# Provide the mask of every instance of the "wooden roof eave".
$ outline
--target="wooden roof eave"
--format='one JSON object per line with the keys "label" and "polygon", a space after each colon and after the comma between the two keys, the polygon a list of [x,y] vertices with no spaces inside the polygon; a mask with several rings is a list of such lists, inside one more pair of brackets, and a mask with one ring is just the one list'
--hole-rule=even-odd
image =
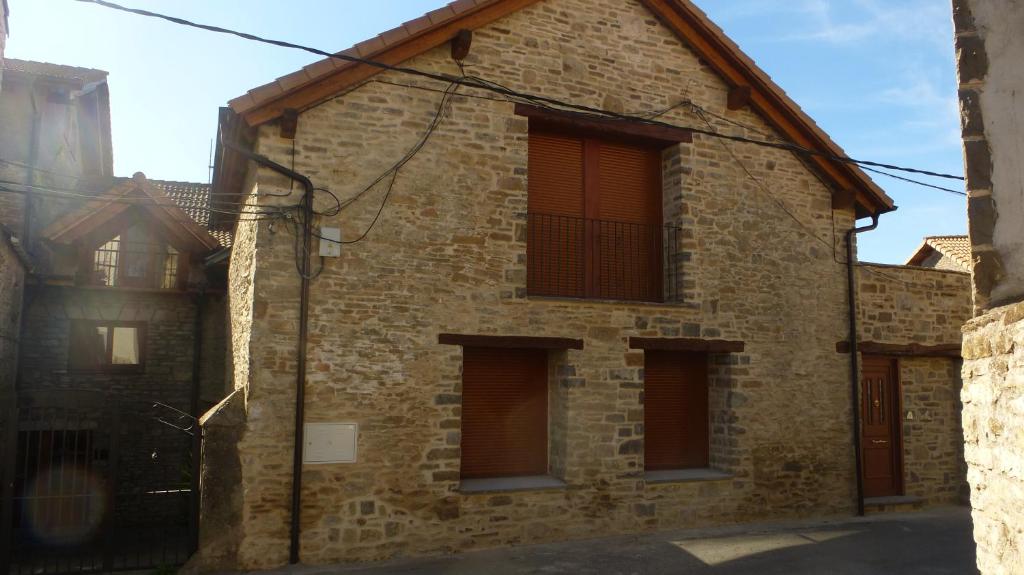
{"label": "wooden roof eave", "polygon": [[[743,51],[726,39],[724,33],[714,31],[715,25],[687,0],[640,0],[651,12],[676,33],[678,38],[693,50],[732,87],[748,86],[752,87],[749,104],[775,128],[790,138],[791,142],[803,148],[827,151],[834,155],[846,155],[809,117],[801,113],[798,106],[751,61],[739,55]],[[868,176],[848,163],[831,160],[819,155],[806,155],[812,165],[817,167],[836,187],[837,192],[854,190],[855,202],[866,211],[857,215],[888,212],[895,209],[894,203]],[[689,4],[684,10],[681,2]]]}
{"label": "wooden roof eave", "polygon": [[[749,105],[796,145],[834,155],[844,155],[842,149],[820,128],[689,0],[640,0],[655,16],[665,24],[732,87],[751,87]],[[275,120],[288,109],[307,110],[382,72],[382,68],[327,58],[278,81],[258,88],[228,103],[250,128]],[[408,26],[402,29],[409,35],[397,41],[385,42],[380,35],[344,52],[390,65],[397,65],[451,40],[460,30],[478,28],[540,0],[465,0],[460,14],[434,25],[422,24],[415,33],[409,33]],[[802,159],[815,168],[834,186],[833,194],[852,194],[858,217],[888,212],[896,209],[892,199],[856,166],[815,154],[807,154]]]}
{"label": "wooden roof eave", "polygon": [[[535,0],[507,0],[480,4],[437,26],[430,26],[410,35],[400,42],[384,45],[375,38],[341,53],[376,61],[388,65],[397,65],[451,40],[461,30],[479,28],[539,1]],[[364,81],[384,71],[378,67],[335,59],[326,59],[306,67],[333,65],[337,70],[326,77],[311,80],[292,87],[282,96],[251,108],[247,107],[251,93],[230,101],[229,105],[251,128],[278,118],[287,109],[306,110],[334,97],[338,92]],[[362,48],[380,45],[376,50]]]}

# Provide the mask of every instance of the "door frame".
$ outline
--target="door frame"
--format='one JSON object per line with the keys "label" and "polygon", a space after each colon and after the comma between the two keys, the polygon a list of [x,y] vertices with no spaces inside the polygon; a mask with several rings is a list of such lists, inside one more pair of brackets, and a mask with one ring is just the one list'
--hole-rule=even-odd
{"label": "door frame", "polygon": [[[864,391],[863,386],[865,368],[870,364],[887,364],[892,382],[893,405],[896,424],[892,439],[894,443],[894,467],[896,491],[898,495],[905,495],[905,462],[903,392],[902,383],[900,376],[900,361],[898,356],[869,354],[862,354],[861,358],[860,389],[861,405],[856,406],[859,410],[863,410]],[[865,414],[861,411],[861,427],[859,431],[863,443]],[[866,471],[866,465],[862,465],[861,473],[863,481]],[[861,448],[862,453],[857,455],[863,460],[863,444]]]}

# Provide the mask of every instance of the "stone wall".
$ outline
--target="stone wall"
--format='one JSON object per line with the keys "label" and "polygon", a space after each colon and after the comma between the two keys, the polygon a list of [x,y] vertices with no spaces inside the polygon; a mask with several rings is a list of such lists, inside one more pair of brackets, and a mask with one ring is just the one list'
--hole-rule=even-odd
{"label": "stone wall", "polygon": [[[532,298],[525,295],[527,122],[509,104],[457,96],[445,122],[399,177],[382,219],[364,242],[345,247],[341,258],[330,260],[312,288],[307,421],[359,422],[359,463],[304,468],[301,560],[311,563],[359,560],[766,518],[852,513],[855,503],[847,361],[834,347],[846,331],[842,231],[852,225],[852,211],[832,211],[830,191],[796,157],[778,150],[729,144],[754,176],[767,183],[771,195],[750,179],[722,142],[699,137],[666,151],[666,192],[678,209],[665,217],[683,228],[685,298],[677,304],[638,304]],[[647,111],[668,107],[684,94],[714,112],[769,133],[771,128],[752,112],[726,110],[727,86],[636,2],[548,0],[477,31],[468,63],[474,73],[520,89],[605,107]],[[287,560],[299,282],[290,227],[244,222],[236,237],[231,294],[235,383],[246,391],[245,429],[239,444],[241,506],[237,566],[251,569],[280,565]],[[457,439],[462,350],[437,344],[441,332],[583,338],[586,348],[564,352],[551,404],[553,435],[565,448],[551,453],[552,472],[567,483],[566,489],[473,495],[459,491]],[[718,481],[648,484],[643,475],[642,353],[626,348],[629,336],[719,338],[745,341],[745,353],[712,357],[713,463],[731,475]],[[435,113],[439,95],[431,91],[373,82],[300,115],[294,168],[343,197],[351,196],[407,151]],[[339,225],[353,239],[370,223],[385,190],[377,188],[324,225]],[[279,138],[276,126],[264,126],[255,151],[291,166],[292,141]],[[458,73],[444,46],[408,63],[420,68]],[[289,182],[260,169],[254,176],[261,192],[286,193]],[[675,109],[665,119],[682,125],[699,121],[684,109]],[[296,203],[297,193],[288,198],[251,197],[260,203]],[[745,133],[734,125],[714,120],[716,130]],[[378,79],[408,84],[409,77],[385,74]]]}
{"label": "stone wall", "polygon": [[[157,402],[188,413],[190,408],[193,373],[193,344],[196,308],[192,295],[184,294],[35,286],[26,295],[25,323],[21,336],[21,356],[18,385],[21,392],[56,390],[89,390],[103,395],[106,403],[117,415],[117,424],[120,431],[118,474],[120,483],[125,490],[177,487],[188,480],[183,474],[191,447],[191,436],[161,423],[157,418],[179,423],[174,412],[153,405]],[[145,322],[144,369],[142,373],[83,373],[69,369],[70,324],[75,319],[133,321]],[[199,383],[208,397],[225,388],[223,372],[210,368]],[[144,516],[144,508],[134,509],[133,505],[142,505],[142,499],[118,498],[119,512],[139,512],[139,520]],[[224,355],[214,339],[204,346],[204,353],[215,357]]]}
{"label": "stone wall", "polygon": [[[920,497],[928,504],[958,504],[965,499],[966,483],[960,420],[960,360],[948,357],[924,356],[899,356],[898,360],[902,402],[904,489],[906,495]],[[857,266],[857,282],[859,315],[859,334],[862,342],[895,345],[916,344],[922,346],[959,346],[962,338],[961,327],[972,314],[970,275],[961,271],[864,263]]]}
{"label": "stone wall", "polygon": [[1000,0],[953,0],[953,5],[961,119],[967,181],[969,229],[974,259],[975,304],[979,309],[1019,301],[1024,295],[1024,231],[1016,223],[1024,212],[1020,191],[1024,184],[1024,173],[1020,168],[1019,151],[1024,144],[1024,120],[1020,116],[1017,95],[1024,84],[1024,73],[1019,64],[1024,55],[1024,40],[1019,33],[1024,24],[1024,5]]}
{"label": "stone wall", "polygon": [[902,395],[904,484],[906,495],[920,497],[929,505],[967,503],[968,492],[963,450],[960,391],[962,386],[960,375],[961,361],[942,357],[902,357],[898,359],[900,384]]}
{"label": "stone wall", "polygon": [[974,261],[975,308],[980,315],[965,326],[963,379],[964,425],[979,569],[984,573],[1012,573],[1024,571],[1021,502],[1024,496],[1019,457],[1024,441],[1020,434],[1021,376],[1024,372],[1019,350],[1024,323],[1019,302],[1024,296],[1024,231],[1018,223],[1024,215],[1024,204],[1020,193],[1024,180],[1019,151],[1024,143],[1018,96],[1024,84],[1024,73],[1019,64],[1024,54],[1024,41],[1019,32],[1024,25],[1024,4],[994,0],[952,0],[953,7],[962,131],[967,181],[969,230]]}
{"label": "stone wall", "polygon": [[972,316],[971,297],[971,276],[966,273],[949,270],[864,263],[857,267],[857,292],[860,315],[860,336],[863,340],[891,344],[947,345],[961,343],[961,326]]}
{"label": "stone wall", "polygon": [[1021,375],[1024,371],[1024,303],[993,310],[969,322],[964,329],[964,385],[962,396],[964,407],[963,419],[966,458],[978,561],[981,572],[988,574],[1006,574],[1024,572],[1024,536],[1021,531],[1024,520],[1024,511],[1020,504],[1024,497],[1024,464],[1021,447],[1024,443],[1024,379]]}

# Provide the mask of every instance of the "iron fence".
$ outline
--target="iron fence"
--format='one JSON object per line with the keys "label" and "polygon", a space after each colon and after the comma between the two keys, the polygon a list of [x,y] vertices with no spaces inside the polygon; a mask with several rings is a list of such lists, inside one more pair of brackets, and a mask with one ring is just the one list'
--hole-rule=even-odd
{"label": "iron fence", "polygon": [[8,434],[11,461],[3,502],[6,510],[0,543],[0,573],[15,575],[45,575],[167,568],[185,563],[194,548],[192,510],[197,479],[192,475],[193,434],[165,423],[153,402],[112,407],[96,393],[70,392],[35,394],[22,398],[15,414],[18,419]]}

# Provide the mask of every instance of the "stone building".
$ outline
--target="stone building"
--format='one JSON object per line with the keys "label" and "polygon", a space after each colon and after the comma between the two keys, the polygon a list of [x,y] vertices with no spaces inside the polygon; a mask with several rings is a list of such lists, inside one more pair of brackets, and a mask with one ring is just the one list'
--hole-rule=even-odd
{"label": "stone building", "polygon": [[1024,142],[1024,134],[1017,95],[1024,87],[1024,75],[1019,64],[1024,55],[1024,41],[1019,32],[1024,24],[1024,5],[1000,0],[953,0],[953,7],[960,104],[968,198],[969,233],[972,257],[975,318],[964,327],[963,420],[979,568],[984,573],[1016,573],[1024,571],[1024,512],[1020,506],[1024,483],[1019,462],[1024,444],[1020,423],[1024,410],[1024,359],[1024,249],[1024,229],[1019,225],[1024,215],[1024,202],[1021,192],[1024,182],[1019,151]]}
{"label": "stone building", "polygon": [[[928,505],[958,502],[964,481],[958,437],[959,327],[969,315],[969,275],[948,270],[847,264],[847,234],[860,218],[876,218],[894,208],[892,200],[855,166],[827,158],[843,152],[689,0],[461,0],[340,53],[448,76],[429,78],[338,59],[321,61],[233,100],[221,116],[214,191],[250,207],[237,224],[228,279],[234,393],[204,417],[204,500],[198,569],[257,569],[301,562],[361,561],[652,530],[794,517],[844,515],[901,504]],[[726,140],[719,135],[798,144],[818,155]],[[848,310],[848,275],[860,298],[854,319]],[[851,358],[851,320],[857,319],[861,344]],[[538,95],[590,108],[586,111],[521,94]],[[850,359],[863,359],[863,383]],[[854,409],[851,388],[864,400]]]}
{"label": "stone building", "polygon": [[[115,541],[122,550],[146,559],[110,567],[156,567],[152,560],[184,560],[188,550],[188,524],[194,423],[188,422],[226,395],[226,262],[231,233],[210,221],[215,208],[209,185],[113,176],[109,102],[104,71],[7,58],[0,99],[0,297],[5,377],[6,389],[3,413],[18,418],[0,439],[3,450],[2,506],[16,509],[0,527],[0,571],[49,573],[55,566],[45,561],[50,549],[37,540],[53,542],[80,530],[91,533],[90,546]],[[176,532],[162,557],[148,552],[164,536],[149,528],[158,523],[173,525]],[[105,496],[94,515],[70,513],[74,498]],[[106,556],[98,547],[83,546],[63,553],[68,558]],[[84,488],[63,477],[72,472],[96,479]],[[118,538],[94,536],[97,529],[117,530]],[[62,487],[42,495],[41,483]]]}
{"label": "stone building", "polygon": [[970,242],[968,236],[962,235],[955,236],[934,236],[926,237],[921,245],[907,261],[907,265],[958,271],[970,273],[972,263]]}

